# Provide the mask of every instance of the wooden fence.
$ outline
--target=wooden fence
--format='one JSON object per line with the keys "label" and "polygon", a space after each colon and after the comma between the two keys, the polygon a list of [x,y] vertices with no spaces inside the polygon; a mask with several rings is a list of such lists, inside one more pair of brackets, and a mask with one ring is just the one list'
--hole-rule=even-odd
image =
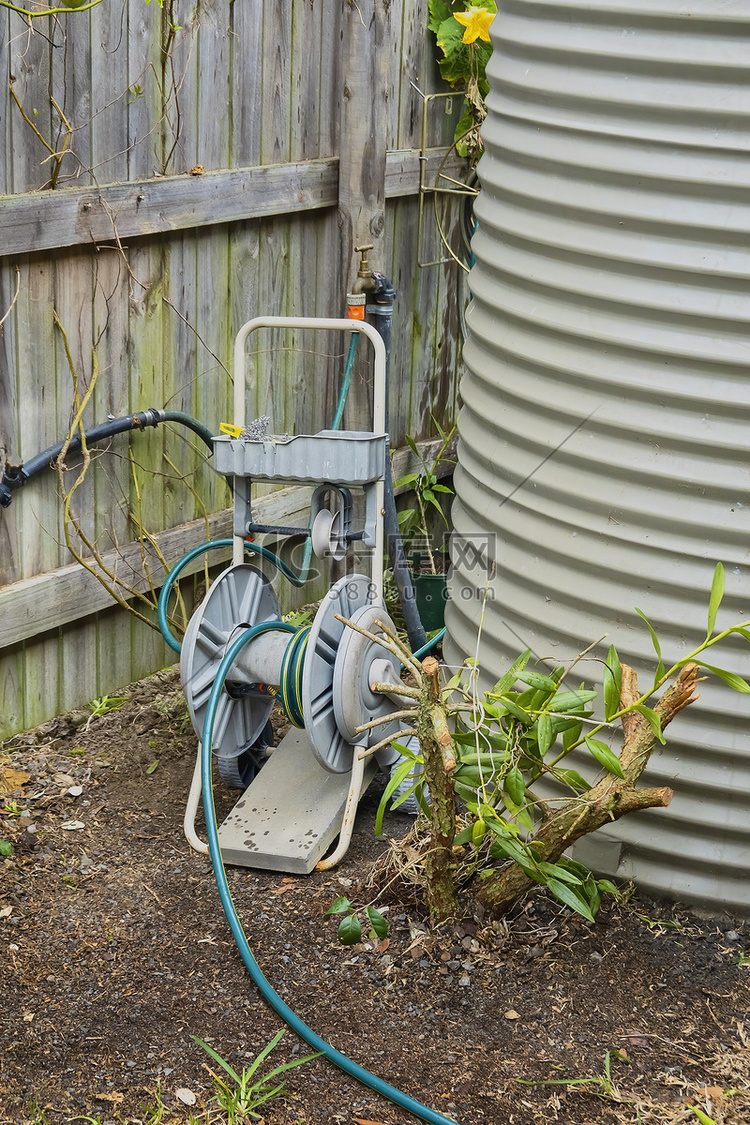
{"label": "wooden fence", "polygon": [[[214,430],[231,416],[231,342],[242,323],[256,315],[340,316],[352,280],[356,245],[371,242],[370,260],[397,286],[390,408],[391,444],[403,447],[405,434],[426,440],[433,431],[430,414],[450,422],[455,411],[463,286],[454,261],[422,270],[417,263],[445,256],[428,198],[422,244],[418,245],[421,170],[433,185],[456,119],[442,100],[429,105],[427,147],[420,156],[422,91],[439,89],[423,0],[165,0],[161,10],[140,0],[105,0],[92,9],[30,22],[0,7],[0,353],[0,465],[21,463],[68,434],[77,403],[90,393],[82,416],[86,425],[152,406],[187,410]],[[21,489],[0,516],[0,739],[162,667],[170,656],[157,632],[130,616],[67,550],[63,495],[79,477],[75,466],[61,477],[48,470]],[[229,528],[227,488],[195,441],[165,426],[98,447],[71,501],[72,541],[87,559],[94,553],[137,593],[158,590],[167,566],[189,547]],[[252,364],[256,413],[270,413],[275,432],[315,432],[332,416],[343,365],[341,340],[297,334],[262,337]],[[264,501],[267,513],[291,515],[303,500],[288,488]],[[347,418],[349,426],[364,421],[367,371],[363,366]],[[440,196],[437,212],[457,250],[457,201]]]}

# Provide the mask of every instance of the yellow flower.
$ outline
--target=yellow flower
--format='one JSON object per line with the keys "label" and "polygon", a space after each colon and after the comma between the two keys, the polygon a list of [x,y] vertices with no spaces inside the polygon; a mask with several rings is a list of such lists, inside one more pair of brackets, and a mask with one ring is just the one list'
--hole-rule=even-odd
{"label": "yellow flower", "polygon": [[465,28],[462,43],[472,43],[478,38],[490,42],[489,27],[496,15],[481,7],[471,7],[462,12],[453,12],[454,18]]}

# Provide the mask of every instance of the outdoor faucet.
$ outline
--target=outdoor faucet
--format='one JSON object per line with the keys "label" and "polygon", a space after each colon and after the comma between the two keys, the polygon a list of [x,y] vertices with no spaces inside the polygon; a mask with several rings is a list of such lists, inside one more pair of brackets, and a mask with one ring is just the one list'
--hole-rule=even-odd
{"label": "outdoor faucet", "polygon": [[352,292],[355,294],[367,293],[376,288],[376,282],[367,257],[367,252],[373,248],[373,245],[355,246],[355,252],[361,255],[361,258],[357,275]]}

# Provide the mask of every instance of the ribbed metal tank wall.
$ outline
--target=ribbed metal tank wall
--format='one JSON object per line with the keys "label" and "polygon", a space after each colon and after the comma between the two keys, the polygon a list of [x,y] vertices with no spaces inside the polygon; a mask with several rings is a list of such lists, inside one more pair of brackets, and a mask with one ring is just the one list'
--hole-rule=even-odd
{"label": "ribbed metal tank wall", "polygon": [[[458,536],[496,535],[497,568],[490,589],[479,653],[486,680],[494,680],[523,647],[561,663],[607,632],[593,656],[603,657],[611,640],[641,674],[642,687],[652,683],[654,662],[650,639],[633,607],[643,608],[662,639],[665,656],[674,659],[703,640],[712,573],[717,559],[727,567],[727,592],[718,623],[750,618],[748,562],[750,547],[750,7],[745,0],[621,0],[554,1],[501,0],[494,24],[489,98],[471,290],[454,517]],[[582,856],[610,872],[633,877],[642,887],[686,900],[750,910],[750,698],[711,677],[698,704],[678,717],[646,777],[676,790],[671,808],[630,817],[588,841]],[[485,578],[459,549],[447,617],[450,661],[474,651]],[[710,658],[745,675],[750,662],[740,641]],[[574,674],[595,683],[601,665],[582,662]]]}

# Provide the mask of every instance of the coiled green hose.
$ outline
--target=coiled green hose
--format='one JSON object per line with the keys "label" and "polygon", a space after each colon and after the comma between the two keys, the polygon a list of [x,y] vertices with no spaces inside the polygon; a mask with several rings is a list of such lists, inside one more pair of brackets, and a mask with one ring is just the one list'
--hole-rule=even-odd
{"label": "coiled green hose", "polygon": [[[158,600],[157,613],[159,628],[166,644],[178,654],[181,650],[181,644],[174,636],[169,627],[167,613],[168,602],[173,588],[180,574],[191,561],[202,554],[216,549],[230,547],[234,544],[232,539],[220,539],[201,544],[186,553],[170,571],[163,586]],[[299,575],[295,574],[279,557],[265,547],[245,541],[244,546],[246,551],[257,554],[273,564],[288,580],[293,585],[298,588],[304,585],[308,579],[309,559],[305,555],[307,566],[303,561],[303,568]]]}

